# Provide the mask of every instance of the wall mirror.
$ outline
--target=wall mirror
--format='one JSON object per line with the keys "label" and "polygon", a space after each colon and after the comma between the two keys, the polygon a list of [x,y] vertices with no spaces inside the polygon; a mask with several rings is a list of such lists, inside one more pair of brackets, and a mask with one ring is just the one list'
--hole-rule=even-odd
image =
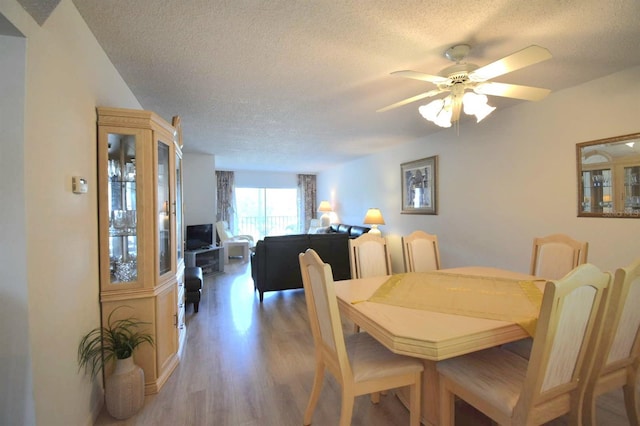
{"label": "wall mirror", "polygon": [[627,135],[576,144],[578,195],[578,216],[585,217],[640,218],[640,133]]}

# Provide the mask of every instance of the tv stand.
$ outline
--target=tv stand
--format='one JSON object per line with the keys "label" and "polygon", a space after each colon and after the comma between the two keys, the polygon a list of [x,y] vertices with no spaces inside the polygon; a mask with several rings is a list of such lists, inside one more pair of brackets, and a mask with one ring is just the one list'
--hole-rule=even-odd
{"label": "tv stand", "polygon": [[221,272],[224,272],[224,251],[223,247],[211,246],[212,247],[185,251],[185,266],[190,267],[196,266],[201,267],[204,275]]}

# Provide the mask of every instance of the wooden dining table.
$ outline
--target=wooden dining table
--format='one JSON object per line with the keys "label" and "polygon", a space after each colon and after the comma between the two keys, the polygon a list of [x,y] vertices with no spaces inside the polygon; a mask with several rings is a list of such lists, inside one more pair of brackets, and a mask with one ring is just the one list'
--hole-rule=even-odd
{"label": "wooden dining table", "polygon": [[[530,332],[513,320],[500,320],[471,316],[431,307],[410,307],[370,301],[393,275],[358,279],[335,281],[335,289],[341,313],[354,322],[393,352],[422,359],[424,363],[421,412],[423,423],[434,426],[438,424],[439,406],[439,379],[436,369],[436,362],[446,359],[515,341],[530,336]],[[487,284],[489,278],[527,282],[534,285],[541,297],[546,281],[530,275],[496,268],[484,267],[465,267],[438,270],[437,274],[454,274],[449,280],[458,277],[468,285],[483,289]],[[398,391],[398,397],[407,405],[408,393],[402,389]],[[449,301],[455,305],[455,298]],[[496,296],[496,300],[501,300],[501,296]],[[483,303],[479,296],[478,303]],[[511,303],[505,299],[503,303]]]}

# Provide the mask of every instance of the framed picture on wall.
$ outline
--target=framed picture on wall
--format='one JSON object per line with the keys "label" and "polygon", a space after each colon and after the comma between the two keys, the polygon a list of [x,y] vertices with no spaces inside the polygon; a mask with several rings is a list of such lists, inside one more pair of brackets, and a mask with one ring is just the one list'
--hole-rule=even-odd
{"label": "framed picture on wall", "polygon": [[401,164],[402,207],[401,214],[437,214],[437,156],[430,157]]}

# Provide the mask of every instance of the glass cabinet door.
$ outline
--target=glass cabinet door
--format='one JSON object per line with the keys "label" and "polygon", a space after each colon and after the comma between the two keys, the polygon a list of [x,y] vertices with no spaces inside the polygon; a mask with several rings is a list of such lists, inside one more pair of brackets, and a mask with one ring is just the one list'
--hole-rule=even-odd
{"label": "glass cabinet door", "polygon": [[175,164],[176,170],[175,181],[176,179],[176,200],[175,205],[176,231],[177,264],[182,261],[184,254],[183,227],[182,194],[182,159],[179,153],[176,152]]}
{"label": "glass cabinet door", "polygon": [[157,146],[157,172],[158,170],[157,183],[158,233],[158,252],[159,268],[158,272],[160,276],[171,271],[171,261],[172,257],[171,248],[171,197],[170,190],[171,186],[170,177],[170,146],[159,140]]}
{"label": "glass cabinet door", "polygon": [[582,209],[583,212],[610,212],[613,210],[612,177],[611,169],[604,169],[600,170],[582,171],[583,196]]}
{"label": "glass cabinet door", "polygon": [[138,242],[137,209],[136,139],[135,135],[107,133],[108,143],[108,181],[107,190],[109,221],[109,242],[110,280],[111,284],[130,283],[138,280]]}
{"label": "glass cabinet door", "polygon": [[640,166],[632,166],[630,167],[624,167],[624,205],[625,213],[636,213],[640,211]]}

